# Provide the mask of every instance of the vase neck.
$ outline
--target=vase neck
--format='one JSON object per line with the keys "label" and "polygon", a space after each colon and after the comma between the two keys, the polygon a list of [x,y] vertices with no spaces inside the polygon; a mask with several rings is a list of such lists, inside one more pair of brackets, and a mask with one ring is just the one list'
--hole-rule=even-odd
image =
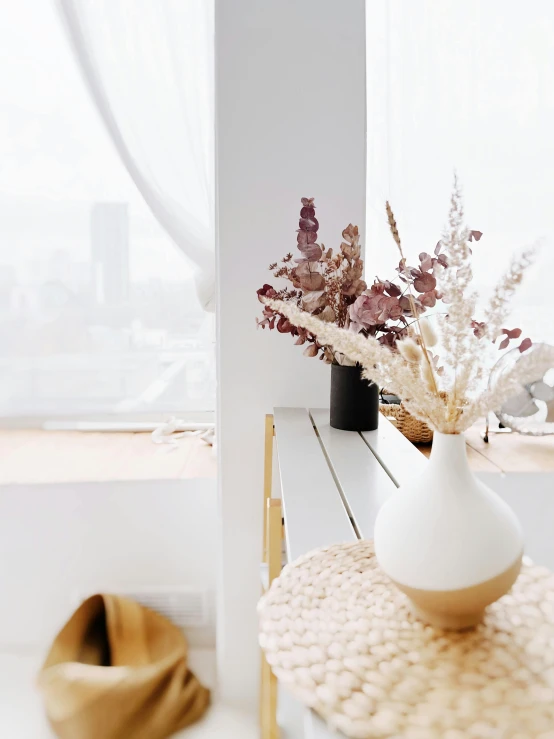
{"label": "vase neck", "polygon": [[430,458],[429,470],[434,472],[440,469],[458,477],[465,478],[471,478],[472,474],[467,457],[466,443],[464,434],[445,434],[434,431],[433,442]]}

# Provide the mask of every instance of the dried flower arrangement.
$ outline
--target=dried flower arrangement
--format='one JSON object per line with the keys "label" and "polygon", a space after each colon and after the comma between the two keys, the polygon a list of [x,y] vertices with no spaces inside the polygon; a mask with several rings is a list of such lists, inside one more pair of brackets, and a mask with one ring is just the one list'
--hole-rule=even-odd
{"label": "dried flower arrangement", "polygon": [[[319,223],[315,215],[314,198],[302,198],[297,243],[301,257],[294,259],[290,252],[279,263],[270,264],[269,268],[276,278],[283,278],[292,283],[292,288],[277,290],[267,283],[257,291],[259,300],[264,303],[263,319],[256,322],[262,328],[276,329],[281,333],[289,333],[296,338],[296,345],[308,344],[303,352],[308,357],[318,357],[327,363],[352,364],[351,360],[333,347],[319,341],[313,333],[292,323],[285,315],[265,302],[265,298],[288,301],[312,316],[341,328],[352,328],[366,336],[374,336],[383,344],[393,346],[397,338],[405,335],[412,308],[400,287],[392,282],[377,280],[369,291],[362,277],[363,269],[358,227],[350,224],[342,231],[343,240],[337,253],[317,243]],[[415,288],[425,290],[425,296],[416,302],[421,309],[435,302],[434,291],[428,285],[435,280],[431,275],[420,275]],[[400,277],[406,282],[414,283],[415,277]]]}
{"label": "dried flower arrangement", "polygon": [[[531,345],[530,339],[523,340],[519,346],[523,356],[492,390],[486,386],[490,369],[486,348],[492,348],[501,337],[499,348],[506,348],[511,340],[520,338],[520,329],[503,329],[513,296],[535,255],[534,246],[515,257],[495,288],[481,322],[475,318],[477,294],[472,288],[471,251],[470,242],[481,239],[481,233],[467,228],[464,224],[461,192],[455,178],[447,226],[433,256],[421,253],[419,268],[408,268],[392,209],[387,202],[387,213],[390,229],[400,253],[398,277],[405,287],[397,293],[398,285],[378,280],[368,291],[358,295],[348,307],[348,317],[342,325],[334,325],[313,311],[305,310],[297,294],[260,292],[260,298],[274,318],[294,328],[318,347],[327,347],[364,367],[364,376],[399,396],[410,413],[436,430],[445,433],[461,433],[480,417],[498,407],[527,381],[535,379],[554,358],[554,349],[543,345],[540,350],[524,353]],[[427,307],[432,307],[440,299],[447,310],[437,316],[439,336],[429,320],[422,315]],[[433,352],[440,346],[440,360]]]}
{"label": "dried flower arrangement", "polygon": [[[343,240],[338,254],[317,243],[319,224],[315,214],[314,198],[301,198],[302,205],[297,233],[297,246],[301,257],[294,259],[290,252],[283,258],[280,265],[273,263],[269,267],[275,278],[286,278],[292,285],[292,289],[286,288],[278,290],[267,284],[257,291],[260,301],[264,303],[264,298],[291,301],[299,308],[322,321],[331,322],[340,327],[349,327],[348,308],[366,288],[366,283],[362,280],[363,266],[358,229],[351,224],[342,232]],[[296,338],[295,345],[307,344],[303,355],[319,358],[328,363],[334,362],[350,364],[350,362],[327,346],[320,344],[314,334],[291,323],[286,316],[265,305],[262,320],[256,323],[262,328],[276,329],[281,333],[289,333]]]}

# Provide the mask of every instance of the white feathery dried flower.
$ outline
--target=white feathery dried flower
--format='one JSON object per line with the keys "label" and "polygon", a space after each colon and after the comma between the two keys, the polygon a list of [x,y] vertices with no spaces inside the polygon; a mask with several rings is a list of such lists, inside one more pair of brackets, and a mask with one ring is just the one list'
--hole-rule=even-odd
{"label": "white feathery dried flower", "polygon": [[396,346],[401,355],[407,362],[414,363],[420,363],[423,358],[423,353],[419,345],[412,338],[408,337],[396,342]]}
{"label": "white feathery dried flower", "polygon": [[438,337],[433,326],[428,318],[420,318],[419,326],[423,340],[427,348],[430,348],[434,346],[438,343]]}
{"label": "white feathery dried flower", "polygon": [[494,341],[498,336],[506,319],[510,312],[510,303],[517,289],[521,283],[525,272],[534,262],[541,246],[541,241],[537,241],[530,247],[512,257],[509,267],[499,280],[494,289],[485,312],[486,335],[489,340]]}
{"label": "white feathery dried flower", "polygon": [[431,366],[428,362],[423,362],[421,366],[421,375],[424,382],[427,388],[431,391],[433,391],[434,385],[434,378]]}

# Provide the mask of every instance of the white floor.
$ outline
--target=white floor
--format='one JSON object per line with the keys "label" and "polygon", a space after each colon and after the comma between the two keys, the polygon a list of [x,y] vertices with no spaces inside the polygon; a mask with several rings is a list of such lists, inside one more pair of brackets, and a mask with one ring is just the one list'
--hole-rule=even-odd
{"label": "white floor", "polygon": [[[44,717],[40,697],[34,686],[35,675],[40,664],[40,657],[30,654],[24,655],[20,654],[0,653],[0,738],[5,739],[55,739]],[[210,708],[203,720],[176,735],[173,739],[255,739],[259,736],[256,718],[216,704]],[[213,651],[205,650],[191,650],[191,666],[201,680],[209,687],[213,688],[215,675]]]}

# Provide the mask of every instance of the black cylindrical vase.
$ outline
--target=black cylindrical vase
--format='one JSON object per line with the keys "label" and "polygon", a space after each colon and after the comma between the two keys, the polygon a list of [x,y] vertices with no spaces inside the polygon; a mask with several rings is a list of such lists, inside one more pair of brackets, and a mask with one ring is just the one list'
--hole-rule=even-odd
{"label": "black cylindrical vase", "polygon": [[352,431],[368,431],[377,429],[379,413],[379,390],[376,384],[367,380],[362,377],[362,369],[359,365],[355,366],[344,366],[332,363],[331,373],[330,426],[337,429]]}

